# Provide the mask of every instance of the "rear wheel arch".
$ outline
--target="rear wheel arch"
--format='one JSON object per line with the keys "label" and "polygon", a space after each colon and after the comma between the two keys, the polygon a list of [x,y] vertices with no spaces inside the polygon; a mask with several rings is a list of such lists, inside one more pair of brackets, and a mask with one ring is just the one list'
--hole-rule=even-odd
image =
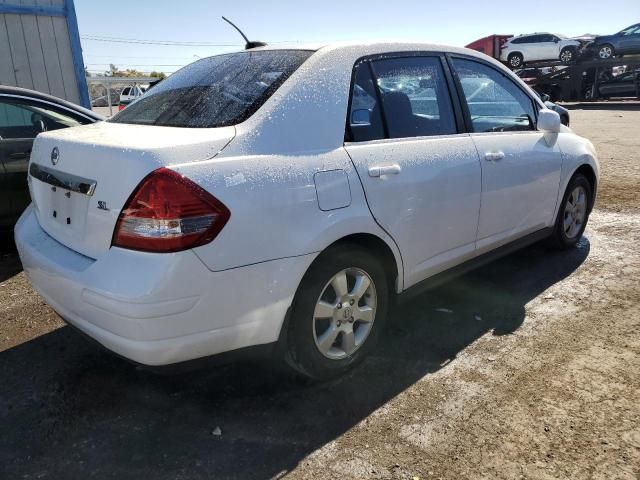
{"label": "rear wheel arch", "polygon": [[[320,252],[310,265],[301,280],[281,329],[276,352],[288,365],[300,374],[313,379],[327,379],[344,372],[362,361],[373,350],[386,321],[388,305],[393,297],[391,280],[398,275],[398,268],[392,248],[382,238],[370,233],[349,234],[332,243]],[[328,291],[338,293],[332,279],[333,275],[348,274],[356,272],[369,278],[374,294],[374,311],[370,320],[363,320],[357,314],[365,298],[353,293],[358,289],[353,285],[344,283],[344,289],[349,293],[341,293],[337,308],[332,298],[323,298],[326,288],[335,289]],[[340,343],[345,348],[346,356],[327,359],[327,352],[317,343],[326,344],[326,332],[336,332],[328,341],[336,343],[328,348],[335,349]],[[370,321],[372,326],[358,347],[352,342],[351,347],[356,346],[356,350],[347,350],[345,346],[349,334],[356,340],[361,327]],[[333,314],[325,316],[327,303],[333,308]],[[323,332],[321,323],[330,323]],[[350,319],[339,315],[344,311],[344,315],[351,315]],[[317,307],[324,302],[323,308],[318,312]],[[344,302],[351,301],[351,307]]]}
{"label": "rear wheel arch", "polygon": [[[322,262],[326,255],[330,255],[332,249],[339,249],[342,247],[354,247],[373,254],[378,259],[379,259],[386,274],[389,287],[389,292],[391,296],[402,288],[403,277],[402,262],[399,251],[396,253],[393,248],[389,243],[380,237],[372,233],[366,233],[362,232],[344,236],[334,241],[319,252],[316,257],[309,265],[301,278],[295,293],[297,295],[305,278],[318,262]],[[288,310],[282,325],[278,342],[279,348],[283,348],[286,343],[287,332],[290,321],[291,307]]]}
{"label": "rear wheel arch", "polygon": [[319,256],[335,247],[345,245],[349,245],[357,247],[374,254],[380,261],[387,275],[389,285],[396,290],[401,283],[402,266],[401,262],[387,242],[378,236],[370,233],[357,233],[345,236],[337,240],[328,246]]}

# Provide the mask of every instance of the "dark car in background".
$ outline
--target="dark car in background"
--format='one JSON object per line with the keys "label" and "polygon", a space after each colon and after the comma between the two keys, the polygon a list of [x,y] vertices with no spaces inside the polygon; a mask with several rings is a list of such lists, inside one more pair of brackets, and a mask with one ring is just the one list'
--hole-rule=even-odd
{"label": "dark car in background", "polygon": [[0,229],[5,230],[11,229],[24,209],[29,205],[30,199],[27,183],[27,169],[33,142],[36,136],[43,132],[87,124],[102,120],[102,117],[89,110],[56,97],[25,89],[14,87],[0,86]]}
{"label": "dark car in background", "polygon": [[591,47],[596,58],[607,59],[617,56],[632,54],[640,54],[640,22],[628,27],[613,35],[596,37]]}
{"label": "dark car in background", "polygon": [[[614,97],[635,97],[640,98],[640,71],[629,71],[613,77],[607,75],[600,79],[597,88],[597,98],[601,98],[608,99]],[[585,99],[590,100],[594,98],[593,85],[589,85],[584,94]]]}

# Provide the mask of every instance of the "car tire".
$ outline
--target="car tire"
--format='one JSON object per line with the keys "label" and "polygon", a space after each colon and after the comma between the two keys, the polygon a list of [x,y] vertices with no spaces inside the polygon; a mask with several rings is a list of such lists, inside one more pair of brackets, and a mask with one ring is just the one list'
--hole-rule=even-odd
{"label": "car tire", "polygon": [[288,325],[286,361],[297,373],[315,380],[326,380],[342,374],[362,361],[374,348],[385,323],[389,299],[387,274],[381,264],[373,254],[355,245],[343,244],[328,249],[316,259],[303,278],[294,299]]}
{"label": "car tire", "polygon": [[615,50],[613,46],[609,44],[604,44],[600,46],[599,46],[597,50],[596,56],[598,59],[605,60],[615,57]]}
{"label": "car tire", "polygon": [[566,47],[561,50],[559,57],[559,60],[564,64],[570,64],[575,60],[576,54],[575,48],[571,47]]}
{"label": "car tire", "polygon": [[589,180],[583,175],[578,173],[573,176],[568,185],[559,208],[553,232],[549,240],[550,245],[559,249],[565,249],[570,248],[576,245],[582,236],[587,224],[593,201],[593,190]]}
{"label": "car tire", "polygon": [[510,68],[515,69],[522,67],[524,60],[522,54],[515,52],[508,55],[507,61]]}
{"label": "car tire", "polygon": [[587,101],[591,101],[594,100],[593,87],[594,86],[590,86],[586,88],[583,93],[583,99]]}

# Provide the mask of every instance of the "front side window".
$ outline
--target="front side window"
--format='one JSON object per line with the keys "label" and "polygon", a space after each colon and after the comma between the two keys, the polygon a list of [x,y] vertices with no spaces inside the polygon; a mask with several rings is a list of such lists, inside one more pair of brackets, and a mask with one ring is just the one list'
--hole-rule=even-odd
{"label": "front side window", "polygon": [[457,130],[453,110],[440,59],[436,57],[413,57],[393,58],[374,61],[373,68],[382,101],[382,108],[387,127],[389,138],[398,138],[455,134]]}
{"label": "front side window", "polygon": [[30,103],[20,100],[12,100],[8,101],[0,100],[0,139],[24,139],[33,138],[41,132],[80,125],[81,123],[74,118],[54,110],[43,104],[37,103]]}
{"label": "front side window", "polygon": [[464,93],[474,132],[491,132],[535,130],[535,112],[533,102],[529,96],[504,74],[489,66],[475,61],[457,58],[453,58],[453,64]]}
{"label": "front side window", "polygon": [[256,111],[278,88],[313,52],[301,50],[265,50],[261,51],[247,51],[211,57],[199,60],[183,68],[160,83],[137,101],[113,117],[110,121],[120,123],[199,128],[209,128],[234,125],[243,121]]}

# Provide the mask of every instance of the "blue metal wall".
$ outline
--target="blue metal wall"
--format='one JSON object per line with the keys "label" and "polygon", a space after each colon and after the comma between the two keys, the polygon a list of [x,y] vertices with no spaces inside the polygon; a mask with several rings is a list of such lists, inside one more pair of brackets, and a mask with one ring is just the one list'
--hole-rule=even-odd
{"label": "blue metal wall", "polygon": [[[68,33],[74,70],[80,103],[83,107],[90,108],[90,102],[86,78],[76,14],[73,0],[61,0],[60,5],[43,6],[45,5],[33,5],[13,3],[0,3],[0,14],[32,15],[38,16],[61,17],[65,19]],[[0,65],[0,68],[9,68],[8,66],[4,67]]]}

